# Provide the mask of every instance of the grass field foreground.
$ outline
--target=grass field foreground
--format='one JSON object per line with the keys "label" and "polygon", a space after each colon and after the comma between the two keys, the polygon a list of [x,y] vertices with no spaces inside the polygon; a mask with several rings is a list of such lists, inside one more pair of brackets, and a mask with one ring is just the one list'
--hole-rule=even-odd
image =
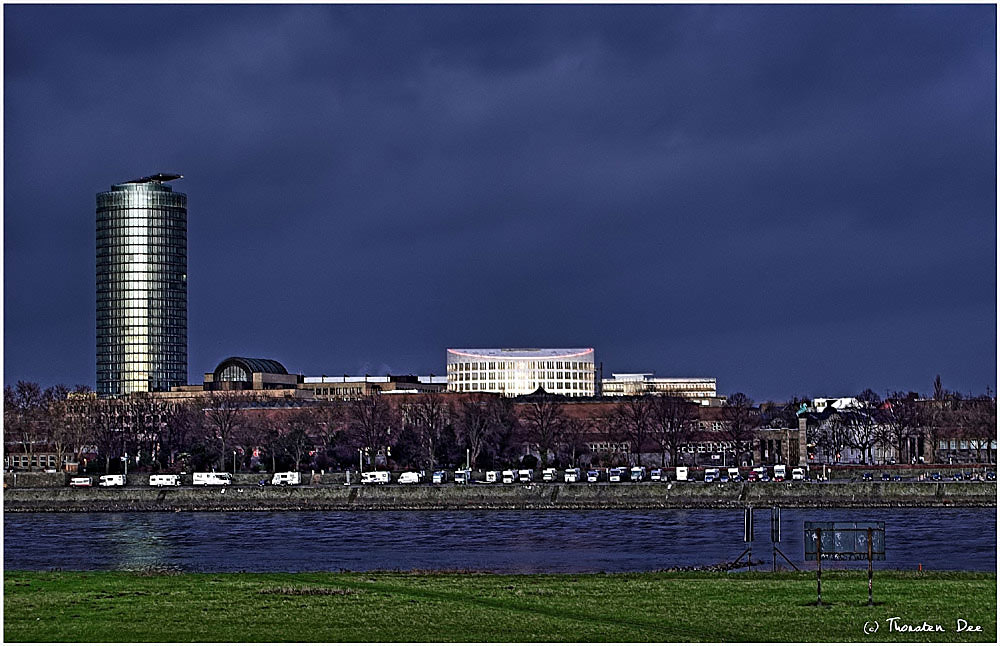
{"label": "grass field foreground", "polygon": [[[867,583],[864,571],[824,571],[823,607],[816,607],[815,573],[741,574],[673,573],[522,575],[439,573],[207,573],[65,572],[12,571],[4,574],[4,641],[130,642],[135,641],[512,641],[805,641],[809,642],[958,641],[996,642],[997,590],[995,573],[945,573],[875,572],[875,607],[867,607]],[[898,632],[889,625],[890,617],[899,617],[897,625],[941,625],[945,632]],[[982,632],[955,632],[959,619],[982,627]]]}

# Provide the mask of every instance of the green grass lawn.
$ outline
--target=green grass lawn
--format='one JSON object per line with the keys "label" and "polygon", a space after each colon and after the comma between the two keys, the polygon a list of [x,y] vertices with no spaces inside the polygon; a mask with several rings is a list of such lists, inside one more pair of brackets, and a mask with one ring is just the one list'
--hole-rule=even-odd
{"label": "green grass lawn", "polygon": [[[439,573],[315,573],[151,574],[120,572],[13,572],[4,573],[4,637],[6,641],[258,641],[773,641],[996,641],[997,589],[994,573],[931,573],[875,572],[875,608],[867,607],[867,585],[864,571],[824,572],[824,607],[808,605],[816,599],[815,573],[744,574],[672,573],[554,575],[507,575]],[[907,624],[941,624],[944,633],[890,632],[887,620],[892,616]],[[983,627],[980,633],[955,633],[958,618]],[[864,633],[865,622],[878,621],[880,630],[870,636]]]}

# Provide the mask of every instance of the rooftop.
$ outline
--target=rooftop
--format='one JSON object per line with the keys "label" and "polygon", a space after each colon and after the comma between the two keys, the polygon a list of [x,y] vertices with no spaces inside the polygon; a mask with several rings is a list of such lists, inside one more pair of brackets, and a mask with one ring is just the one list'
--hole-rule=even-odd
{"label": "rooftop", "polygon": [[559,349],[549,348],[506,348],[484,349],[456,349],[448,348],[447,353],[476,358],[526,359],[537,358],[568,358],[594,353],[594,348],[563,348]]}

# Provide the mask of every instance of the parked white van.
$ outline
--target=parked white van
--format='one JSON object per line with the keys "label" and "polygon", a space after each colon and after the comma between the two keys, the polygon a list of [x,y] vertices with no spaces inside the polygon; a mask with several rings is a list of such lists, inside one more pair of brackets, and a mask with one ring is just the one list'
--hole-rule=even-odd
{"label": "parked white van", "polygon": [[558,477],[558,470],[555,468],[547,468],[542,471],[542,478],[543,482],[554,482]]}
{"label": "parked white van", "polygon": [[362,477],[361,484],[388,484],[390,481],[390,475],[388,471],[371,471],[369,472],[362,472]]}
{"label": "parked white van", "polygon": [[794,467],[791,472],[791,479],[794,481],[801,481],[805,479],[805,473],[803,468],[799,467]]}
{"label": "parked white van", "polygon": [[774,477],[774,481],[781,481],[785,480],[786,476],[786,466],[782,464],[783,465],[774,465],[773,469]]}
{"label": "parked white van", "polygon": [[420,481],[420,473],[413,471],[408,471],[401,474],[398,479],[398,484],[418,484]]}
{"label": "parked white van", "polygon": [[301,474],[298,472],[275,472],[272,477],[271,484],[283,486],[288,485],[299,485],[301,482]]}
{"label": "parked white van", "polygon": [[522,469],[518,471],[518,480],[521,482],[531,482],[533,479],[533,470],[529,469]]}
{"label": "parked white van", "polygon": [[454,482],[457,484],[470,484],[472,479],[471,473],[472,474],[471,470],[465,469],[460,470],[456,470],[454,473]]}
{"label": "parked white van", "polygon": [[630,474],[630,479],[634,482],[638,482],[644,480],[646,476],[646,468],[642,466],[631,467]]}
{"label": "parked white van", "polygon": [[75,477],[70,479],[69,486],[76,487],[92,487],[92,477]]}
{"label": "parked white van", "polygon": [[581,475],[581,470],[578,468],[571,468],[565,470],[564,475],[564,481],[567,483],[575,483],[580,481]]}
{"label": "parked white van", "polygon": [[435,471],[432,475],[432,484],[443,484],[447,482],[447,471]]}
{"label": "parked white van", "polygon": [[487,471],[485,477],[487,483],[494,484],[502,481],[501,472],[497,471]]}
{"label": "parked white van", "polygon": [[193,485],[207,486],[211,485],[216,486],[227,486],[232,484],[232,478],[231,474],[224,472],[195,472],[193,475]]}
{"label": "parked white van", "polygon": [[125,486],[125,476],[120,474],[116,475],[102,475],[99,479],[98,485],[102,487]]}
{"label": "parked white van", "polygon": [[148,484],[151,486],[180,486],[180,476],[171,474],[157,474],[155,475],[150,475]]}
{"label": "parked white van", "polygon": [[588,470],[587,475],[587,483],[595,483],[599,481],[601,473],[599,470]]}
{"label": "parked white van", "polygon": [[502,484],[511,484],[517,481],[517,473],[512,470],[504,470],[502,473]]}
{"label": "parked white van", "polygon": [[675,470],[676,481],[688,481],[688,467],[678,466]]}
{"label": "parked white van", "polygon": [[738,467],[729,467],[728,470],[728,474],[731,482],[740,482],[741,478]]}

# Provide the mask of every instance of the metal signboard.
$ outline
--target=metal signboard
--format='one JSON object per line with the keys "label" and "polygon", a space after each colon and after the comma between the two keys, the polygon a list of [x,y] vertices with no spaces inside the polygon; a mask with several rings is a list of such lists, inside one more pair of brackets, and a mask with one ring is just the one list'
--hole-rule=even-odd
{"label": "metal signboard", "polygon": [[[835,522],[807,522],[804,525],[805,560],[810,561],[817,561],[817,547],[820,551],[818,556],[824,560],[885,560],[885,523],[881,521]],[[869,552],[869,531],[871,540],[871,549]],[[819,541],[817,541],[817,530],[819,530]]]}

